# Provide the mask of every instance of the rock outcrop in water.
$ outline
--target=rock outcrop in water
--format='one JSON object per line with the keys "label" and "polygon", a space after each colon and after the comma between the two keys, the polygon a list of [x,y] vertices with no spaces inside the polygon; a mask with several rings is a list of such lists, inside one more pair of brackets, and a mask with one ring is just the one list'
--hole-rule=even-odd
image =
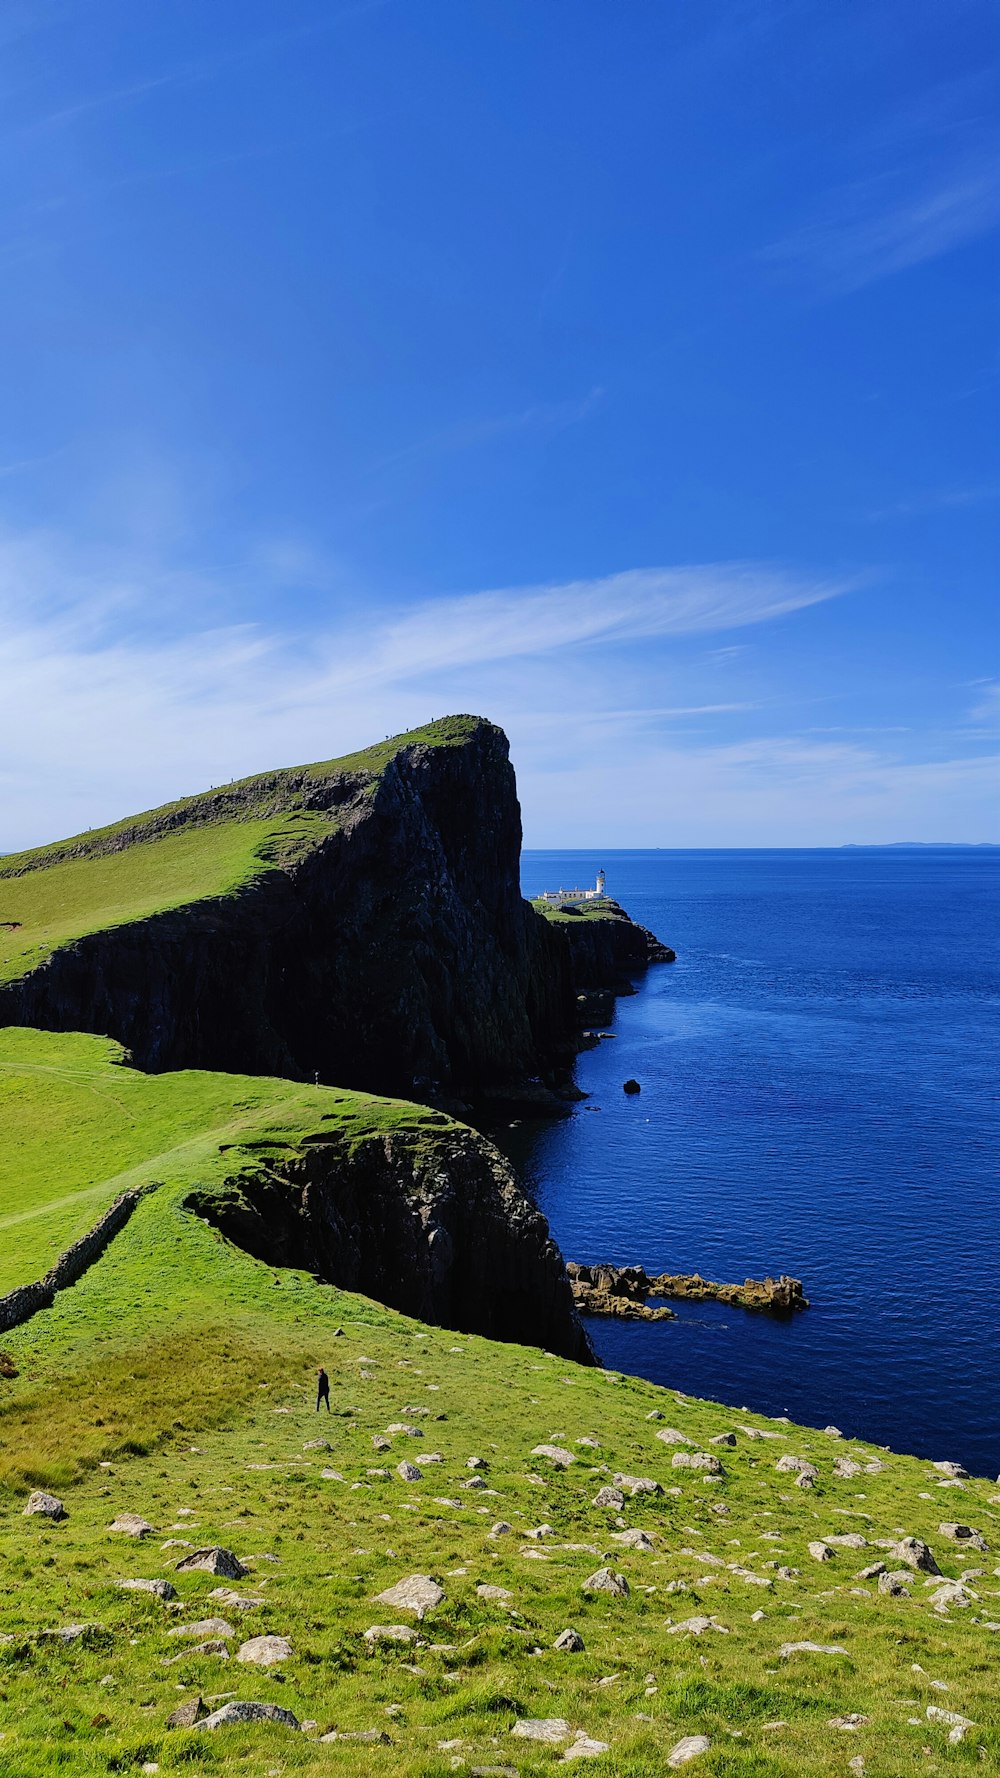
{"label": "rock outcrop in water", "polygon": [[648,1297],[701,1301],[714,1300],[753,1311],[783,1316],[808,1308],[801,1281],[785,1275],[762,1280],[746,1279],[742,1285],[718,1283],[703,1279],[700,1275],[648,1274],[642,1266],[582,1265],[568,1261],[567,1268],[576,1305],[584,1313],[616,1316],[627,1319],[650,1319],[671,1318],[672,1310],[649,1308]]}

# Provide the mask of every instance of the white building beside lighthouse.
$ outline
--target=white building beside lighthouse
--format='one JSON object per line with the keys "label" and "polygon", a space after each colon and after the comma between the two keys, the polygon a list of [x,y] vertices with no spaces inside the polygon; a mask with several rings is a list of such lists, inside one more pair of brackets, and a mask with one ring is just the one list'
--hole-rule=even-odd
{"label": "white building beside lighthouse", "polygon": [[604,899],[606,892],[606,877],[603,868],[597,871],[595,887],[586,889],[580,888],[545,891],[537,898],[549,903],[571,903],[588,902]]}

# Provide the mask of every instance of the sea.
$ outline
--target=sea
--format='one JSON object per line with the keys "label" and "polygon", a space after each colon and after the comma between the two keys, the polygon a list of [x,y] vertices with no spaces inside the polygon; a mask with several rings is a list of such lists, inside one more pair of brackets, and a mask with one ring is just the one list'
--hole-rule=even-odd
{"label": "sea", "polygon": [[[525,852],[521,871],[525,894],[591,881],[603,865],[609,894],[678,954],[635,978],[636,994],[618,999],[608,1039],[578,1057],[577,1081],[588,1097],[563,1121],[525,1121],[498,1133],[568,1259],[643,1264],[649,1271],[696,1272],[719,1282],[786,1273],[802,1279],[809,1310],[781,1320],[715,1304],[673,1303],[677,1320],[653,1324],[589,1318],[588,1330],[604,1364],[697,1396],[825,1427],[994,1477],[1000,1470],[1000,848],[848,848],[824,850]],[[642,1088],[634,1098],[621,1089],[631,1075]]]}

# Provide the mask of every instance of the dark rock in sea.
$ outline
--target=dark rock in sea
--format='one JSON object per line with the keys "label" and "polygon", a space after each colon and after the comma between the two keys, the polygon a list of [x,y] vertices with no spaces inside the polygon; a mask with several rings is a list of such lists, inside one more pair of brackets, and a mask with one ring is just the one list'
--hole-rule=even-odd
{"label": "dark rock in sea", "polygon": [[623,1090],[626,1094],[635,1095],[641,1093],[641,1087],[639,1082],[633,1078],[630,1078],[623,1083]]}

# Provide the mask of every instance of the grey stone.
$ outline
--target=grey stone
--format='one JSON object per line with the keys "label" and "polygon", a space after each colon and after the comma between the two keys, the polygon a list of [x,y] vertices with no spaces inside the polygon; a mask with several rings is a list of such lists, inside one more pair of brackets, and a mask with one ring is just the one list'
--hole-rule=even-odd
{"label": "grey stone", "polygon": [[207,1714],[206,1710],[201,1697],[197,1696],[187,1700],[176,1708],[167,1718],[165,1726],[169,1729],[183,1728],[187,1729],[192,1727]]}
{"label": "grey stone", "polygon": [[981,1533],[972,1527],[967,1525],[953,1522],[942,1522],[939,1526],[940,1533],[954,1541],[968,1544],[984,1553],[988,1553],[988,1547]]}
{"label": "grey stone", "polygon": [[292,1712],[269,1702],[231,1700],[193,1726],[198,1729],[211,1731],[231,1724],[248,1723],[277,1723],[296,1730],[300,1729],[299,1721]]}
{"label": "grey stone", "polygon": [[403,1610],[412,1611],[420,1620],[430,1610],[441,1604],[445,1598],[444,1590],[431,1577],[413,1574],[378,1595],[378,1601]]}
{"label": "grey stone", "polygon": [[613,1478],[614,1484],[628,1492],[633,1498],[640,1494],[647,1493],[655,1495],[664,1493],[661,1484],[653,1478],[629,1475],[618,1471]]}
{"label": "grey stone", "polygon": [[504,1602],[514,1597],[511,1591],[499,1586],[484,1583],[476,1586],[476,1593],[480,1598],[497,1602]]}
{"label": "grey stone", "polygon": [[512,1534],[513,1530],[512,1525],[505,1521],[498,1521],[490,1528],[489,1537],[494,1538]]}
{"label": "grey stone", "polygon": [[934,1574],[941,1572],[933,1555],[926,1543],[912,1536],[908,1536],[892,1546],[892,1554],[912,1569]]}
{"label": "grey stone", "polygon": [[187,1648],[181,1653],[166,1660],[164,1664],[173,1665],[185,1662],[197,1657],[217,1657],[226,1661],[230,1658],[228,1646],[224,1641],[217,1639],[211,1639],[195,1644]]}
{"label": "grey stone", "polygon": [[775,1466],[777,1473],[804,1475],[814,1480],[818,1477],[819,1472],[816,1466],[803,1458],[787,1453],[780,1457]]}
{"label": "grey stone", "polygon": [[700,1471],[714,1475],[723,1475],[724,1471],[721,1460],[712,1454],[704,1452],[690,1452],[679,1451],[674,1454],[671,1460],[671,1467],[677,1469],[683,1468]]}
{"label": "grey stone", "polygon": [[284,1636],[268,1634],[256,1637],[244,1642],[237,1651],[236,1659],[243,1663],[271,1666],[292,1657],[293,1651],[291,1643]]}
{"label": "grey stone", "polygon": [[582,1590],[587,1591],[607,1593],[616,1597],[628,1597],[630,1590],[626,1577],[605,1567],[596,1571],[584,1581]]}
{"label": "grey stone", "polygon": [[557,1745],[570,1738],[573,1732],[565,1719],[559,1718],[533,1719],[523,1717],[515,1723],[511,1731],[512,1736],[540,1742],[551,1745]]}
{"label": "grey stone", "polygon": [[710,1630],[719,1633],[729,1633],[727,1629],[710,1617],[702,1615],[695,1615],[674,1625],[668,1625],[667,1634],[690,1634],[699,1636]]}
{"label": "grey stone", "polygon": [[789,1642],[782,1644],[779,1650],[779,1657],[786,1660],[798,1652],[845,1656],[848,1651],[840,1645],[822,1645],[806,1640],[807,1641]]}
{"label": "grey stone", "polygon": [[62,1501],[52,1494],[41,1490],[36,1490],[31,1493],[23,1511],[23,1516],[41,1515],[55,1521],[65,1520],[68,1516]]}
{"label": "grey stone", "polygon": [[121,1533],[138,1539],[154,1533],[155,1527],[139,1515],[131,1512],[127,1512],[118,1515],[112,1522],[109,1529],[114,1532]]}
{"label": "grey stone", "polygon": [[815,1561],[824,1562],[832,1560],[834,1556],[834,1552],[826,1542],[819,1540],[808,1543],[808,1551]]}
{"label": "grey stone", "polygon": [[673,1427],[665,1427],[657,1431],[656,1438],[666,1444],[677,1445],[694,1446],[697,1442]]}
{"label": "grey stone", "polygon": [[640,1529],[632,1528],[624,1531],[612,1533],[612,1540],[625,1547],[636,1549],[644,1553],[652,1552],[654,1548],[653,1541],[649,1535]]}
{"label": "grey stone", "polygon": [[575,1629],[568,1627],[555,1640],[553,1648],[561,1652],[584,1652],[585,1646],[583,1639]]}
{"label": "grey stone", "polygon": [[711,1745],[709,1737],[700,1734],[683,1737],[669,1752],[666,1763],[669,1769],[678,1769],[700,1755],[708,1751]]}
{"label": "grey stone", "polygon": [[736,1433],[729,1431],[715,1435],[710,1438],[708,1442],[714,1445],[730,1447],[735,1447],[737,1440]]}
{"label": "grey stone", "polygon": [[896,1597],[909,1597],[911,1575],[908,1569],[893,1571],[884,1570],[878,1577],[877,1587],[880,1594]]}
{"label": "grey stone", "polygon": [[176,1590],[170,1582],[164,1579],[120,1579],[115,1583],[119,1589],[133,1591],[144,1592],[155,1596],[164,1601],[174,1600],[177,1596]]}
{"label": "grey stone", "polygon": [[176,1639],[196,1641],[209,1637],[224,1638],[235,1636],[235,1632],[232,1626],[222,1618],[214,1617],[187,1624],[178,1625],[166,1632],[168,1636]]}
{"label": "grey stone", "polygon": [[625,1496],[623,1491],[619,1488],[611,1486],[603,1486],[594,1498],[592,1504],[597,1507],[603,1507],[618,1510],[625,1504]]}
{"label": "grey stone", "polygon": [[364,1640],[370,1645],[383,1641],[414,1643],[419,1641],[417,1633],[410,1625],[376,1625],[371,1627],[364,1632]]}
{"label": "grey stone", "polygon": [[423,1478],[422,1471],[412,1463],[404,1461],[397,1465],[397,1475],[406,1482],[420,1482]]}
{"label": "grey stone", "polygon": [[950,1461],[939,1461],[933,1463],[932,1467],[944,1476],[953,1479],[969,1479],[969,1471],[959,1463]]}
{"label": "grey stone", "polygon": [[835,1729],[849,1731],[855,1731],[869,1722],[869,1716],[864,1714],[851,1712],[830,1719],[828,1726]]}
{"label": "grey stone", "polygon": [[573,1453],[563,1447],[552,1444],[540,1444],[533,1448],[530,1454],[534,1456],[542,1456],[562,1468],[566,1468],[575,1461]]}
{"label": "grey stone", "polygon": [[610,1751],[610,1744],[601,1742],[587,1735],[579,1730],[574,1740],[563,1754],[561,1764],[582,1758],[596,1758]]}
{"label": "grey stone", "polygon": [[232,1552],[219,1546],[210,1546],[196,1550],[176,1564],[176,1572],[203,1571],[224,1579],[237,1580],[246,1577],[248,1571]]}
{"label": "grey stone", "polygon": [[245,1611],[262,1607],[265,1603],[263,1599],[255,1597],[244,1596],[226,1587],[212,1589],[207,1597],[235,1610]]}

